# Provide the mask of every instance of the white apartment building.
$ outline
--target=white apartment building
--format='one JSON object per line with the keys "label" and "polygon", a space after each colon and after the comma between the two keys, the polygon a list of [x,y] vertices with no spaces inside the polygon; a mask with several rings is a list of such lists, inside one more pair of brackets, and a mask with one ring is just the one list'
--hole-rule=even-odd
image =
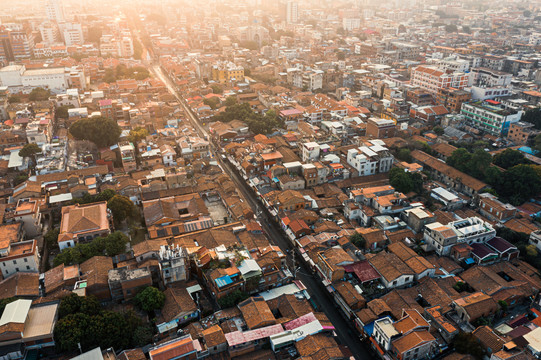
{"label": "white apartment building", "polygon": [[61,90],[65,90],[69,88],[69,74],[65,68],[47,68],[26,70],[25,65],[11,65],[0,69],[0,83],[1,85],[13,88],[19,88],[24,87],[29,88],[41,87],[57,91]]}
{"label": "white apartment building", "polygon": [[48,45],[51,45],[56,43],[60,41],[60,36],[58,26],[54,22],[50,21],[46,21],[39,26],[40,34],[41,34],[42,42]]}
{"label": "white apartment building", "polygon": [[464,89],[468,84],[469,74],[459,72],[445,71],[435,66],[418,66],[412,70],[411,77],[411,85],[420,87],[435,95],[436,95],[439,89],[452,87],[458,89]]}
{"label": "white apartment building", "polygon": [[438,255],[442,256],[449,255],[451,248],[455,245],[461,243],[473,244],[474,243],[484,243],[496,236],[496,232],[492,225],[484,221],[477,217],[472,217],[455,221],[446,225],[436,222],[425,225],[424,237],[426,250],[435,250]]}
{"label": "white apartment building", "polygon": [[348,150],[347,157],[347,163],[356,169],[359,176],[364,176],[373,175],[377,173],[389,172],[395,159],[388,149],[384,146],[384,142],[380,140],[370,140],[359,147]]}
{"label": "white apartment building", "polygon": [[65,44],[66,46],[81,45],[85,42],[84,41],[82,27],[80,23],[63,23],[59,25],[61,30]]}
{"label": "white apartment building", "polygon": [[461,114],[465,116],[466,123],[471,126],[478,129],[496,136],[504,136],[508,133],[510,124],[520,121],[523,112],[505,108],[498,101],[490,100],[482,101],[467,103],[463,103],[461,109]]}
{"label": "white apartment building", "polygon": [[299,15],[298,10],[298,3],[295,1],[288,1],[286,7],[286,23],[289,24],[297,24]]}
{"label": "white apartment building", "polygon": [[320,146],[318,143],[314,142],[308,142],[303,144],[302,145],[302,158],[303,162],[307,162],[312,161],[319,159],[320,153]]}
{"label": "white apartment building", "polygon": [[40,259],[36,240],[30,240],[26,241],[23,241],[10,244],[7,256],[1,257],[0,260],[0,269],[4,278],[6,278],[18,272],[39,272],[39,267]]}
{"label": "white apartment building", "polygon": [[55,21],[59,23],[65,21],[65,16],[63,7],[62,0],[47,0],[46,5],[46,14],[48,19],[52,21]]}
{"label": "white apartment building", "polygon": [[347,31],[351,31],[359,29],[361,26],[361,19],[359,18],[343,18],[342,25],[343,29]]}
{"label": "white apartment building", "polygon": [[471,75],[469,79],[469,86],[489,87],[505,87],[511,84],[512,78],[513,78],[512,74],[503,72],[498,70],[494,70],[487,68],[473,68],[471,71]]}

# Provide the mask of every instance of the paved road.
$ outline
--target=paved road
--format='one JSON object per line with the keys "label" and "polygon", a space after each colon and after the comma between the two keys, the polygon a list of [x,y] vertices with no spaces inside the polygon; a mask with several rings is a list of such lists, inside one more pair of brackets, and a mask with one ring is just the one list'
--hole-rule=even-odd
{"label": "paved road", "polygon": [[[302,281],[318,308],[318,311],[323,311],[333,324],[336,332],[342,344],[346,345],[353,354],[356,359],[373,359],[374,357],[369,351],[366,345],[360,341],[359,337],[350,322],[343,317],[341,312],[335,304],[327,290],[318,278],[313,275],[307,265],[302,261],[296,261],[298,270],[296,274],[298,279]],[[270,238],[273,243],[281,248],[284,253],[288,254],[288,261],[290,264],[294,263],[292,257],[295,251],[292,245],[283,233],[268,211],[261,205],[254,192],[247,184],[234,167],[227,161],[222,161],[219,153],[212,147],[213,156],[220,165],[224,171],[226,171],[243,195],[256,214],[264,230]],[[154,65],[151,69],[153,73],[165,83],[172,94],[176,96],[185,110],[186,114],[194,126],[200,134],[209,138],[208,133],[201,125],[198,120],[192,113],[183,99],[179,97],[173,84],[158,65]]]}

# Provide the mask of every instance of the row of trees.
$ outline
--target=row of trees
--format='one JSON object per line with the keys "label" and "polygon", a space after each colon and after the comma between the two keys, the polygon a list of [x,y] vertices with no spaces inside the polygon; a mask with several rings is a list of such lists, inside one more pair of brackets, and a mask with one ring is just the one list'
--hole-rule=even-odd
{"label": "row of trees", "polygon": [[228,123],[233,120],[240,120],[247,123],[249,130],[256,134],[270,134],[277,128],[283,127],[283,124],[278,117],[274,110],[268,110],[264,115],[254,112],[248,103],[244,103],[240,104],[234,104],[230,106],[227,106],[225,111],[214,116],[214,120]]}
{"label": "row of trees", "polygon": [[124,349],[143,346],[151,342],[153,333],[151,327],[143,322],[142,318],[132,311],[122,312],[104,310],[97,299],[92,296],[82,297],[72,294],[62,299],[59,308],[59,319],[54,329],[54,337],[60,351],[74,351],[78,349],[79,344],[84,352],[99,346],[103,349],[112,347],[118,351]]}
{"label": "row of trees", "polygon": [[[498,155],[493,159],[489,153],[482,149],[478,149],[471,153],[467,150],[463,148],[458,148],[447,160],[448,164],[461,171],[485,182],[490,185],[498,196],[515,205],[519,205],[536,195],[541,191],[541,167],[528,164],[528,161],[517,151],[509,149]],[[506,170],[502,172],[499,168],[492,164],[500,166]]]}
{"label": "row of trees", "polygon": [[98,237],[87,243],[78,243],[73,247],[64,249],[54,258],[53,265],[55,267],[62,264],[68,265],[79,264],[95,256],[100,256],[104,255],[109,256],[115,256],[126,252],[126,246],[128,242],[128,238],[124,233],[117,231],[105,237]]}

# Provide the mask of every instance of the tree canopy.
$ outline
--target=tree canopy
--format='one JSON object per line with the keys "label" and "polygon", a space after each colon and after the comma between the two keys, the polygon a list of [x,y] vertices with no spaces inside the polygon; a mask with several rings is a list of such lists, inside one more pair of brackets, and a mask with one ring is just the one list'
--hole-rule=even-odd
{"label": "tree canopy", "polygon": [[111,211],[113,215],[113,218],[116,224],[119,224],[124,221],[131,218],[132,219],[137,217],[137,208],[133,202],[127,197],[120,195],[116,195],[108,200],[107,206]]}
{"label": "tree canopy", "polygon": [[121,134],[121,130],[116,121],[103,117],[97,117],[93,118],[80,119],[70,126],[69,131],[72,136],[79,140],[87,140],[93,142],[98,148],[110,146],[117,143]]}
{"label": "tree canopy", "polygon": [[148,130],[145,128],[138,126],[131,130],[130,131],[128,139],[131,142],[135,145],[140,141],[146,138],[149,134]]}
{"label": "tree canopy", "polygon": [[407,172],[401,168],[396,167],[391,169],[389,173],[390,184],[398,191],[404,193],[415,192],[419,194],[423,191],[423,179],[421,173],[415,173]]}
{"label": "tree canopy", "polygon": [[359,233],[354,233],[356,234],[351,235],[349,239],[351,243],[355,245],[357,248],[361,249],[365,249],[366,247],[366,241],[363,236]]}
{"label": "tree canopy", "polygon": [[482,346],[475,336],[471,333],[460,332],[453,340],[453,344],[455,351],[461,354],[469,354],[473,356],[478,359],[482,359],[484,355],[484,350]]}
{"label": "tree canopy", "polygon": [[541,178],[534,165],[519,164],[508,169],[498,177],[494,179],[494,184],[491,184],[499,195],[506,199],[514,205],[519,205],[537,195],[541,192]]}
{"label": "tree canopy", "polygon": [[152,331],[148,325],[144,324],[141,318],[131,311],[125,312],[107,311],[103,309],[97,299],[92,296],[82,297],[72,294],[62,299],[59,308],[59,319],[54,328],[54,337],[60,350],[65,351],[72,351],[77,349],[79,343],[84,352],[98,346],[105,348],[112,347],[116,350],[143,346],[149,343],[152,337]]}
{"label": "tree canopy", "polygon": [[63,264],[68,265],[79,264],[95,256],[107,255],[108,256],[115,256],[124,253],[126,250],[126,245],[128,242],[128,238],[124,233],[117,231],[105,237],[98,237],[87,243],[78,243],[73,247],[64,249],[54,258],[53,265],[56,266]]}
{"label": "tree canopy", "polygon": [[522,115],[521,121],[524,121],[533,124],[536,129],[541,129],[541,107],[536,108],[528,110]]}
{"label": "tree canopy", "polygon": [[503,168],[507,169],[516,165],[530,163],[521,152],[516,150],[511,149],[507,149],[501,152],[494,156],[493,161],[494,164]]}
{"label": "tree canopy", "polygon": [[25,144],[18,154],[23,158],[34,157],[34,155],[39,153],[41,152],[41,148],[35,143],[27,143],[29,144]]}
{"label": "tree canopy", "polygon": [[141,309],[147,312],[152,312],[160,309],[164,306],[165,300],[165,295],[161,291],[154,287],[150,286],[144,289],[137,294],[135,298],[135,304]]}
{"label": "tree canopy", "polygon": [[43,101],[48,100],[51,95],[51,94],[50,90],[47,90],[40,87],[39,87],[32,89],[32,90],[29,95],[29,100],[32,101]]}
{"label": "tree canopy", "polygon": [[268,110],[264,115],[254,112],[248,103],[243,103],[241,104],[236,104],[226,107],[225,111],[214,116],[215,121],[229,122],[233,120],[240,120],[246,122],[250,130],[255,134],[267,134],[272,133],[275,128],[283,126],[274,110]]}

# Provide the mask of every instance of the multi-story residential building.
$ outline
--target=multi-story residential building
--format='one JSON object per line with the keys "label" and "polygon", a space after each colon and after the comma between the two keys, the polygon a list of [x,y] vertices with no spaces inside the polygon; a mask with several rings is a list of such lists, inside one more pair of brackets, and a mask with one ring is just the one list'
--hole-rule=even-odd
{"label": "multi-story residential building", "polygon": [[123,267],[124,268],[111,269],[108,273],[108,281],[112,300],[114,301],[129,300],[136,296],[138,292],[144,288],[152,285],[152,280],[151,271],[146,267],[142,268],[130,269]]}
{"label": "multi-story residential building", "polygon": [[63,7],[62,0],[47,0],[46,5],[46,14],[48,19],[59,23],[65,21],[64,9]]}
{"label": "multi-story residential building", "polygon": [[415,86],[422,88],[428,91],[433,95],[437,95],[439,89],[452,87],[461,90],[468,86],[469,74],[461,72],[449,72],[442,70],[435,66],[418,66],[412,70],[410,83]]}
{"label": "multi-story residential building", "polygon": [[294,1],[288,1],[286,4],[286,23],[289,24],[295,24],[298,22],[299,14],[298,6],[298,2]]}
{"label": "multi-story residential building", "polygon": [[534,128],[534,124],[518,121],[520,122],[511,123],[509,127],[509,131],[507,136],[508,140],[512,141],[515,145],[525,145],[529,144],[532,139],[540,132]]}
{"label": "multi-story residential building", "polygon": [[498,86],[499,87],[489,87],[473,86],[469,88],[471,93],[471,97],[473,101],[493,99],[504,97],[512,95],[512,92],[510,88]]}
{"label": "multi-story residential building", "polygon": [[84,43],[83,31],[80,23],[70,23],[66,22],[59,25],[64,41],[66,46],[81,45]]}
{"label": "multi-story residential building", "polygon": [[439,256],[449,255],[451,249],[455,244],[466,243],[469,245],[476,243],[484,243],[496,236],[496,232],[492,225],[484,221],[477,217],[472,217],[451,222],[446,225],[436,222],[426,225],[424,233],[425,247],[429,250],[435,250]]}
{"label": "multi-story residential building", "polygon": [[320,147],[318,143],[314,142],[308,142],[302,144],[302,160],[305,162],[314,161],[319,159],[320,153]]}
{"label": "multi-story residential building", "polygon": [[489,193],[484,193],[479,195],[479,212],[484,216],[491,220],[500,222],[504,222],[515,217],[517,210],[515,207],[510,204],[505,204],[499,201],[497,197]]}
{"label": "multi-story residential building", "polygon": [[44,200],[37,198],[26,198],[18,200],[16,206],[5,213],[4,217],[6,222],[22,222],[24,230],[28,237],[36,237],[42,233],[41,216],[41,211],[40,207],[44,204]]}
{"label": "multi-story residential building", "polygon": [[164,285],[174,282],[181,281],[186,281],[189,277],[189,270],[188,257],[186,249],[177,245],[177,247],[171,246],[161,246],[159,253],[159,264],[161,275]]}
{"label": "multi-story residential building", "polygon": [[369,118],[366,123],[366,136],[371,138],[376,139],[390,138],[395,136],[396,130],[396,125],[393,120],[376,118]]}
{"label": "multi-story residential building", "polygon": [[520,121],[523,112],[504,108],[499,101],[492,100],[488,100],[484,101],[472,102],[462,104],[461,112],[464,116],[467,124],[475,128],[496,136],[506,136],[509,130],[510,124]]}
{"label": "multi-story residential building", "polygon": [[468,86],[493,87],[505,87],[511,84],[513,76],[512,74],[501,71],[491,69],[487,68],[475,68],[471,70],[471,77],[470,75]]}
{"label": "multi-story residential building", "polygon": [[211,71],[211,79],[218,82],[223,83],[239,82],[244,81],[244,68],[231,62],[220,62],[212,66]]}
{"label": "multi-story residential building", "polygon": [[39,26],[40,34],[41,34],[42,42],[46,45],[51,45],[60,42],[60,35],[59,30],[57,24],[51,21],[46,21]]}
{"label": "multi-story residential building", "polygon": [[361,25],[361,19],[358,17],[344,17],[342,20],[342,28],[347,31],[351,31],[359,29]]}
{"label": "multi-story residential building", "polygon": [[39,272],[40,258],[36,240],[29,240],[9,244],[7,255],[0,257],[0,267],[3,278],[5,278],[18,272]]}
{"label": "multi-story residential building", "polygon": [[347,157],[347,163],[356,169],[359,175],[362,176],[373,175],[377,173],[384,173],[390,171],[394,160],[393,156],[390,152],[384,145],[383,141],[379,140],[371,140],[359,147],[348,150]]}
{"label": "multi-story residential building", "polygon": [[446,107],[449,111],[454,112],[459,112],[463,103],[471,100],[472,96],[470,92],[453,88],[440,88],[436,96],[436,101],[440,104]]}

